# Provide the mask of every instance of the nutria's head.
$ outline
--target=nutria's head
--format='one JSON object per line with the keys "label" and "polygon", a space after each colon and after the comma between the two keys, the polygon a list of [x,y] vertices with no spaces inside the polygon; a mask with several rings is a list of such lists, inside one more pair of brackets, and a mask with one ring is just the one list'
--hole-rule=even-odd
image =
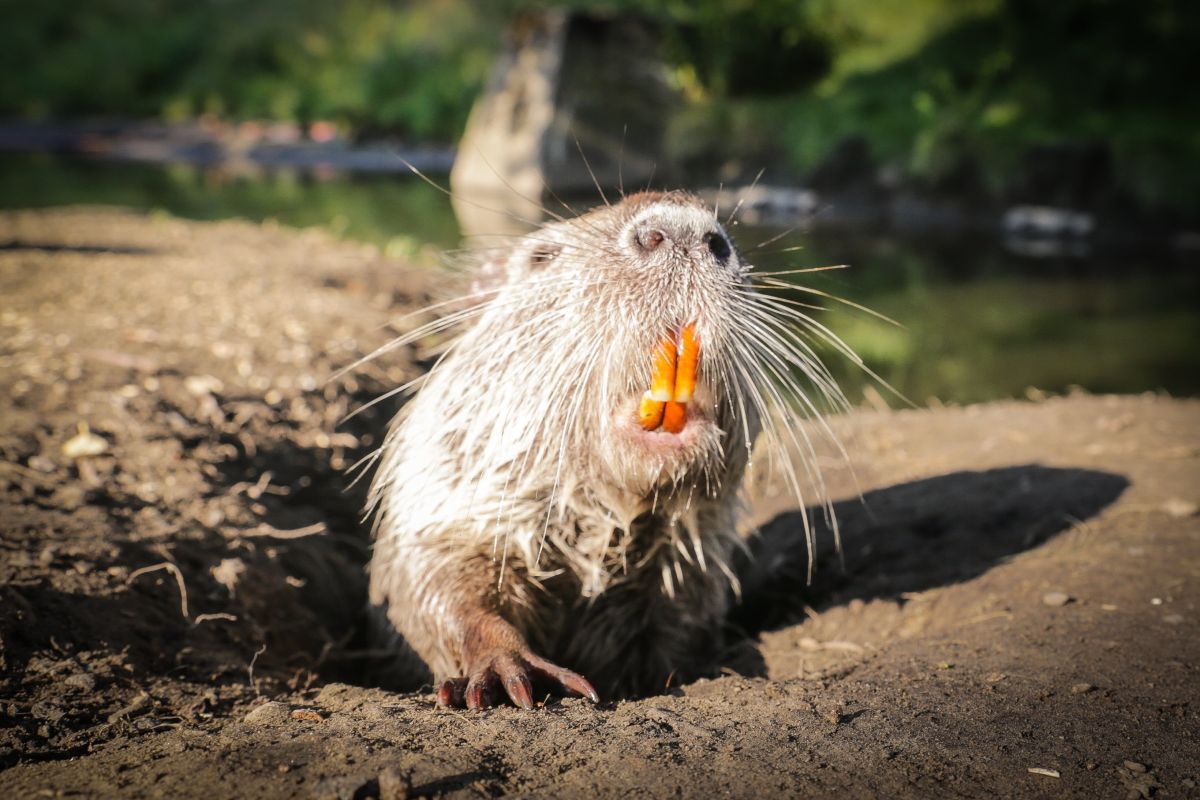
{"label": "nutria's head", "polygon": [[802,504],[797,464],[823,495],[806,429],[795,422],[816,409],[810,394],[836,401],[842,396],[808,342],[816,337],[841,344],[786,297],[762,294],[758,287],[775,279],[755,274],[715,213],[692,194],[641,193],[570,219],[554,221],[508,245],[478,271],[468,305],[441,304],[444,314],[391,342],[377,353],[457,326],[463,330],[436,364],[380,450],[369,502],[390,525],[442,535],[446,545],[491,536],[502,564],[509,547],[518,547],[528,569],[537,564],[544,545],[556,548],[592,592],[625,566],[628,541],[639,517],[666,519],[670,543],[681,528],[699,537],[701,514],[729,517],[760,426],[783,454],[777,463]]}
{"label": "nutria's head", "polygon": [[662,499],[684,493],[689,497],[729,495],[735,490],[764,416],[798,389],[793,374],[816,362],[791,326],[780,321],[788,306],[756,293],[748,264],[713,210],[691,194],[645,192],[544,227],[524,237],[490,268],[500,281],[478,310],[479,318],[441,368],[452,375],[461,436],[479,452],[515,472],[518,482],[531,473],[550,475],[556,489],[575,489],[581,481],[600,494]]}

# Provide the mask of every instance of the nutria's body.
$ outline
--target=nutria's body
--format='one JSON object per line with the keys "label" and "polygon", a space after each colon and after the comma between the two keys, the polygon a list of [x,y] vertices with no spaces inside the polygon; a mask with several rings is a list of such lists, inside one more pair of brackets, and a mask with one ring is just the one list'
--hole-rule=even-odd
{"label": "nutria's body", "polygon": [[[730,596],[739,486],[762,418],[779,389],[764,387],[763,351],[746,344],[767,335],[746,264],[713,212],[688,193],[642,193],[530,234],[497,263],[503,283],[472,314],[473,323],[437,366],[384,443],[371,495],[378,523],[370,573],[371,602],[384,614],[399,650],[418,657],[438,682],[441,702],[479,708],[508,698],[528,708],[537,684],[596,698],[589,679],[604,697],[660,690],[671,680],[684,680],[710,668]],[[692,323],[701,343],[699,377],[682,432],[645,431],[638,421],[638,402],[651,379],[651,354],[664,331]],[[793,360],[807,358],[780,337]]]}

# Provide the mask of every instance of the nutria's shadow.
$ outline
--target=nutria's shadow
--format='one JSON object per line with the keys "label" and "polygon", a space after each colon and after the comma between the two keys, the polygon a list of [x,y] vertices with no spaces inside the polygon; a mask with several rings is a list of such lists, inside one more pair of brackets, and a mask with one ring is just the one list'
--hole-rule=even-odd
{"label": "nutria's shadow", "polygon": [[[763,526],[750,542],[750,552],[734,564],[743,588],[742,600],[731,611],[728,636],[731,646],[718,666],[732,666],[741,674],[766,675],[766,666],[752,642],[759,634],[803,619],[806,606],[819,610],[858,599],[901,599],[904,594],[967,580],[984,572],[1007,557],[1038,545],[1112,504],[1129,485],[1127,478],[1102,471],[1023,465],[976,472],[963,471],[875,490],[834,504],[843,548],[839,556],[832,533],[819,510],[809,509],[816,540],[816,563],[810,585],[801,512],[785,512]],[[330,469],[323,456],[285,443],[257,454],[252,464],[241,462],[238,478],[269,468],[284,482],[300,471],[316,478],[304,497],[266,499],[268,523],[284,528],[324,519],[334,537],[314,537],[288,542],[283,551],[291,569],[307,579],[299,599],[322,617],[325,629],[343,634],[321,670],[321,679],[374,684],[364,673],[371,655],[364,628],[366,527],[361,521],[363,483],[347,493],[345,476]],[[373,410],[353,425],[364,431],[381,428],[394,408]]]}
{"label": "nutria's shadow", "polygon": [[[1005,558],[1038,545],[1112,504],[1130,484],[1125,477],[1101,471],[1024,465],[974,472],[963,471],[884,488],[834,505],[842,543],[841,557],[835,550],[833,536],[820,511],[809,510],[817,540],[815,567],[811,584],[807,582],[808,562],[801,511],[784,513],[762,527],[750,543],[750,553],[735,565],[743,586],[743,598],[730,615],[732,631],[748,638],[803,618],[806,605],[817,610],[859,599],[900,599],[906,593],[959,582],[981,574]],[[744,652],[738,655],[738,670],[746,672],[747,666]]]}
{"label": "nutria's shadow", "polygon": [[[280,597],[278,605],[289,609],[301,605],[312,635],[300,642],[305,651],[292,653],[275,648],[273,661],[311,664],[322,680],[365,684],[364,671],[372,662],[367,626],[367,563],[370,551],[370,524],[363,519],[371,475],[346,469],[370,454],[378,444],[377,438],[403,403],[398,397],[370,406],[384,390],[373,386],[349,394],[349,408],[365,410],[336,427],[336,432],[352,434],[359,444],[345,449],[336,464],[328,447],[302,445],[291,439],[278,439],[218,465],[214,476],[225,492],[236,489],[245,497],[248,487],[269,473],[272,485],[294,488],[286,494],[265,493],[254,498],[257,516],[265,525],[283,532],[323,526],[321,534],[284,538],[261,535],[250,540],[250,548],[260,556],[275,562],[295,580],[289,597]],[[311,647],[313,640],[325,641],[318,653]],[[319,390],[313,393],[313,405],[320,407]]]}

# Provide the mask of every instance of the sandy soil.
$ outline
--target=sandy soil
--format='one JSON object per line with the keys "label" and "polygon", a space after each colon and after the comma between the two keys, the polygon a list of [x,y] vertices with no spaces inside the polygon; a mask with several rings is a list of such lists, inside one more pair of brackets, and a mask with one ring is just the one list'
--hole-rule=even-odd
{"label": "sandy soil", "polygon": [[358,631],[364,549],[360,487],[346,491],[343,470],[375,442],[395,402],[337,426],[346,411],[420,371],[426,354],[409,350],[335,382],[326,377],[396,333],[386,322],[429,296],[432,278],[325,235],[237,223],[199,224],[102,208],[0,215],[0,679],[0,796],[396,798],[434,796],[697,797],[829,796],[1200,797],[1200,403],[1159,397],[1071,397],[897,413],[865,411],[835,422],[847,440],[865,503],[843,463],[828,459],[845,541],[843,565],[825,542],[814,583],[806,587],[798,514],[767,484],[757,487],[758,558],[743,566],[747,596],[730,622],[735,641],[718,676],[634,702],[550,701],[532,714],[505,707],[480,714],[436,710],[428,694],[403,695],[355,685],[372,658]]}

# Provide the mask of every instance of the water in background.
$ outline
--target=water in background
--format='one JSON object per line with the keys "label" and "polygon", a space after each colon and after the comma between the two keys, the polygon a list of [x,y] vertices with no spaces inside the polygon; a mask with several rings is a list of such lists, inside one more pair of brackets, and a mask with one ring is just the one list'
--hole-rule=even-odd
{"label": "water in background", "polygon": [[[913,402],[939,401],[962,403],[1025,395],[1030,387],[1057,393],[1076,385],[1092,392],[1166,391],[1178,395],[1200,395],[1200,257],[1171,251],[1094,252],[1037,259],[1008,252],[997,238],[977,236],[910,239],[866,230],[794,233],[755,249],[782,231],[739,225],[733,233],[758,268],[775,271],[848,263],[849,269],[797,275],[795,281],[868,307],[901,323],[898,328],[852,307],[795,294],[827,309],[815,314],[863,357],[868,366]],[[372,242],[400,256],[464,246],[448,196],[411,176],[308,175],[284,172],[234,175],[186,166],[159,167],[59,159],[47,156],[4,156],[0,158],[0,208],[18,208],[87,203],[117,205],[199,219],[273,219],[288,226],[324,226],[340,236]],[[852,402],[858,403],[873,380],[832,352],[827,360]]]}

